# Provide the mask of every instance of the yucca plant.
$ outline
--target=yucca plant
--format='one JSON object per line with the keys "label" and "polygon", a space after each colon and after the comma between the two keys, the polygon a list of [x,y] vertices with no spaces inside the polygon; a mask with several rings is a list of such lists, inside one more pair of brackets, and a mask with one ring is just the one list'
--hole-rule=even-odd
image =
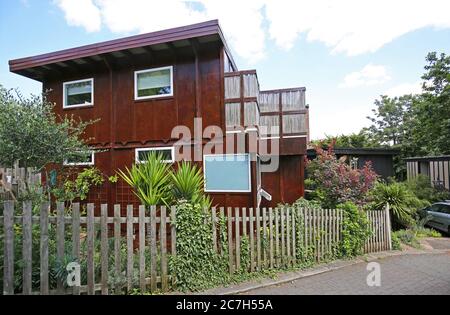
{"label": "yucca plant", "polygon": [[383,209],[388,204],[395,222],[404,226],[410,226],[414,223],[413,216],[417,209],[421,207],[422,202],[402,184],[394,182],[389,184],[381,183],[377,183],[371,192],[372,202],[372,207],[376,209]]}
{"label": "yucca plant", "polygon": [[178,163],[178,167],[176,171],[171,173],[172,181],[173,197],[177,200],[185,200],[189,202],[195,203],[199,203],[203,208],[208,208],[212,205],[209,196],[205,196],[204,191],[204,182],[202,170],[196,165],[186,161],[182,161],[181,163]]}
{"label": "yucca plant", "polygon": [[164,205],[169,206],[172,200],[171,187],[171,177],[172,171],[170,165],[163,162],[163,156],[159,153],[153,152],[148,154],[145,162],[133,165],[131,169],[125,168],[125,171],[119,170],[118,171],[119,176],[133,188],[136,196],[140,199],[141,203],[148,206],[153,205]]}

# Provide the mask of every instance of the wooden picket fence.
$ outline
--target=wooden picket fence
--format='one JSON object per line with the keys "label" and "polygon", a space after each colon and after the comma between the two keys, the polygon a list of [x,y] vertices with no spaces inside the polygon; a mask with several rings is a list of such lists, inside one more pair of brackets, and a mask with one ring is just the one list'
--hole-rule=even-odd
{"label": "wooden picket fence", "polygon": [[0,200],[6,200],[10,199],[11,195],[8,191],[12,191],[16,196],[18,193],[18,191],[23,191],[25,188],[25,183],[27,183],[31,186],[35,186],[41,184],[41,173],[37,172],[34,168],[27,168],[27,169],[19,167],[18,163],[15,163],[14,168],[5,168],[0,166]]}
{"label": "wooden picket fence", "polygon": [[[168,291],[176,287],[175,278],[168,270],[168,258],[176,255],[176,207],[149,207],[128,205],[124,210],[119,204],[112,207],[113,217],[108,216],[108,205],[100,205],[99,216],[95,216],[96,210],[93,204],[81,205],[75,202],[68,210],[64,203],[58,203],[55,211],[51,211],[49,204],[44,204],[35,210],[30,202],[25,202],[21,214],[15,215],[14,202],[4,202],[3,216],[0,220],[4,234],[3,273],[3,294],[16,294],[14,273],[15,259],[23,260],[21,294],[106,294],[130,292],[136,287],[143,291]],[[333,209],[265,208],[221,208],[211,208],[212,236],[214,249],[219,255],[224,253],[221,241],[226,241],[229,263],[229,270],[232,274],[246,267],[249,272],[294,266],[306,259],[311,259],[320,262],[332,257],[342,238],[343,210]],[[364,248],[365,253],[391,249],[389,208],[384,211],[372,211],[367,214],[373,233]],[[57,261],[68,263],[67,254],[71,261],[84,262],[85,267],[82,271],[85,276],[80,287],[68,288],[60,278],[50,282],[51,255],[56,255]],[[33,228],[38,229],[40,241],[38,250],[39,266],[32,266],[33,244]],[[14,257],[15,235],[14,231],[19,226],[22,230],[22,257]],[[242,255],[248,255],[247,266],[242,266]],[[33,285],[34,281],[41,283],[38,290]],[[56,244],[52,247],[55,253],[50,253],[50,244]],[[226,240],[221,240],[222,235],[227,235]],[[38,267],[38,277],[33,271]],[[32,214],[39,211],[39,215]]]}

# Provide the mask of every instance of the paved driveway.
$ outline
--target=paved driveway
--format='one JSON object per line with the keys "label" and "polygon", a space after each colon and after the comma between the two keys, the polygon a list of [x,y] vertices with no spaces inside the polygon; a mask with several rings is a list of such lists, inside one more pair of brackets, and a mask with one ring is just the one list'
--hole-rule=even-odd
{"label": "paved driveway", "polygon": [[389,257],[379,260],[381,271],[381,287],[368,287],[366,279],[369,273],[366,263],[361,263],[349,266],[333,271],[293,281],[285,284],[257,289],[248,292],[245,294],[297,294],[308,295],[325,294],[329,295],[336,294],[378,294],[382,295],[391,294],[450,294],[450,252],[445,253],[423,254],[417,254]]}

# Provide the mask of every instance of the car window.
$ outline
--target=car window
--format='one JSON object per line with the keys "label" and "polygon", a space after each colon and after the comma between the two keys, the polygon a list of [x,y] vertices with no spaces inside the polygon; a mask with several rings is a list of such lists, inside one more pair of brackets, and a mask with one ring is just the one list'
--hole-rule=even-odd
{"label": "car window", "polygon": [[438,212],[440,211],[442,205],[440,204],[433,204],[429,209],[429,211]]}
{"label": "car window", "polygon": [[447,214],[450,214],[450,205],[441,205],[441,208],[439,212]]}

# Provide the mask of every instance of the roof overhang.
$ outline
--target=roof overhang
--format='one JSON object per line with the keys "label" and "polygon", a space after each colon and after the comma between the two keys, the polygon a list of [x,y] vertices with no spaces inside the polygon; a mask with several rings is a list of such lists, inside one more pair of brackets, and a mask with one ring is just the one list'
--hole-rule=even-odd
{"label": "roof overhang", "polygon": [[450,155],[444,155],[440,156],[433,156],[415,157],[406,158],[403,160],[412,162],[415,161],[450,161]]}
{"label": "roof overhang", "polygon": [[[387,148],[351,148],[335,147],[334,149],[333,147],[333,152],[337,155],[379,155],[383,156],[390,155],[397,155],[401,152],[399,150]],[[308,148],[307,153],[308,151],[308,155],[313,155],[313,157],[316,153],[314,148]],[[324,147],[325,150],[328,147]]]}
{"label": "roof overhang", "polygon": [[115,58],[119,58],[125,56],[132,57],[136,55],[156,50],[175,49],[192,45],[194,41],[199,44],[211,42],[221,42],[223,45],[234,67],[237,68],[230,51],[220,26],[218,20],[212,20],[206,22],[154,32],[78,47],[9,61],[9,67],[11,72],[15,73],[40,81],[45,77],[46,73],[64,70],[65,67],[75,67],[102,61],[104,56]]}

